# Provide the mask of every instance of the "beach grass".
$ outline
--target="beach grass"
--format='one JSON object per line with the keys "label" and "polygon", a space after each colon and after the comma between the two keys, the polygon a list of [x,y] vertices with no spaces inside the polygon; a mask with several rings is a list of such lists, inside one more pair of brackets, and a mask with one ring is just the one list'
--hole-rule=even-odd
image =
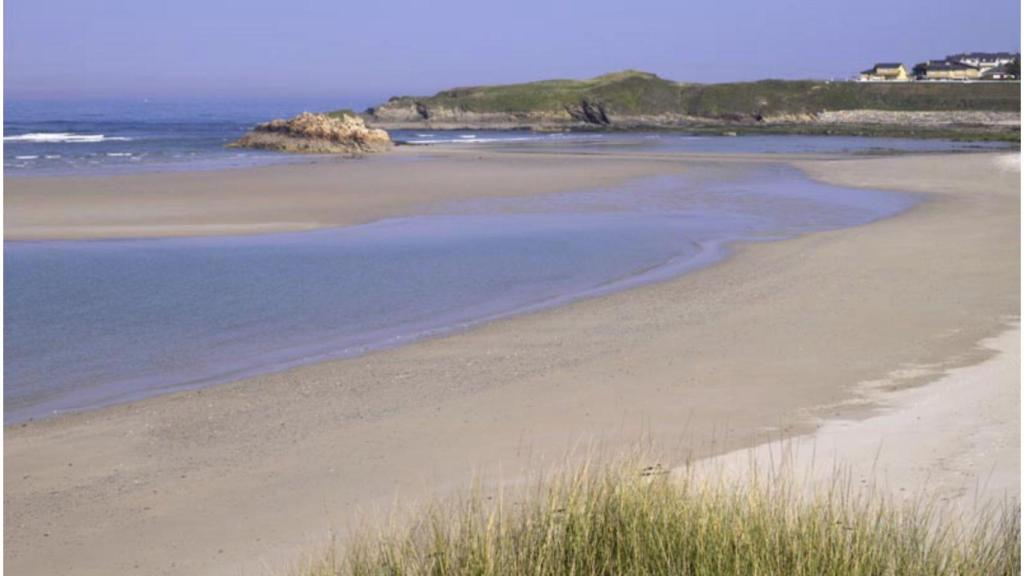
{"label": "beach grass", "polygon": [[968,521],[946,517],[934,503],[897,504],[879,492],[850,489],[848,482],[837,481],[822,491],[810,491],[778,476],[748,478],[741,483],[691,474],[670,474],[658,468],[627,465],[604,466],[583,465],[571,471],[550,475],[511,495],[508,491],[473,489],[453,500],[433,504],[381,529],[358,531],[343,548],[336,547],[301,570],[301,576],[368,575],[808,575],[1020,575],[1020,508],[1017,502]]}

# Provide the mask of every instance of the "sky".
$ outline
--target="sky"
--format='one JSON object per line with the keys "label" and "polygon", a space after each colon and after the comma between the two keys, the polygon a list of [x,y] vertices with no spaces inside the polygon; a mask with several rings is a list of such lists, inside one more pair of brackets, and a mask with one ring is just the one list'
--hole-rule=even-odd
{"label": "sky", "polygon": [[558,78],[583,78],[632,67],[678,81],[711,82],[780,78],[847,78],[879,61],[902,61],[908,65],[962,51],[1020,51],[1020,0],[590,0],[586,3],[540,0],[490,3],[485,0],[396,0],[351,2],[343,0],[7,0],[4,4],[4,92],[7,99],[198,98],[332,98],[365,106],[401,94],[430,94],[447,87]]}

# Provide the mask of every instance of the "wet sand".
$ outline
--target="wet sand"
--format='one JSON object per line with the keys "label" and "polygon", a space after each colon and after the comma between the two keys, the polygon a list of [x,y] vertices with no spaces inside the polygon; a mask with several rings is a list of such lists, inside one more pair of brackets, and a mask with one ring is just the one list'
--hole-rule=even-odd
{"label": "wet sand", "polygon": [[[1020,318],[1019,169],[1011,169],[1004,153],[793,161],[808,174],[831,183],[924,192],[926,201],[903,215],[861,227],[740,248],[726,262],[678,279],[490,324],[470,331],[349,360],[324,363],[215,387],[5,429],[5,561],[10,571],[25,574],[247,574],[287,566],[322,542],[331,528],[343,530],[358,512],[464,485],[474,473],[510,478],[588,442],[615,452],[648,437],[673,464],[813,431],[825,419],[864,417],[874,404],[861,394],[863,383],[893,380],[901,388],[927,384],[952,368],[976,364],[994,355],[979,343],[1003,332]],[[473,194],[468,163],[479,162],[479,178],[511,179],[526,166],[535,179],[495,184],[487,193],[542,192],[668,170],[685,170],[687,162],[709,162],[708,157],[495,158],[453,155],[449,173],[431,167],[427,199],[394,193],[352,196],[307,191],[336,224],[423,208],[430,200]],[[7,199],[7,237],[87,236],[167,222],[167,200],[143,193],[137,207],[125,190],[109,190],[110,201],[146,221],[97,217],[81,225],[36,205],[22,182]],[[225,211],[239,198],[228,174],[190,175]],[[301,181],[301,167],[283,167],[273,176],[242,176],[247,190],[257,180]],[[381,175],[379,190],[390,190],[402,171]],[[210,218],[203,231],[217,230],[227,218]],[[1019,377],[1005,387],[1019,404]],[[292,212],[274,220],[308,222]],[[60,207],[59,188],[46,201]]]}
{"label": "wet sand", "polygon": [[[384,156],[370,157],[358,161],[318,159],[307,164],[293,164],[234,170],[78,177],[62,176],[5,179],[5,240],[161,237],[269,233],[362,224],[383,218],[420,214],[440,204],[469,199],[535,195],[617,185],[632,178],[681,172],[692,162],[724,164],[778,162],[783,156],[772,154],[641,154],[514,152],[500,153],[460,148],[432,148],[406,147]],[[785,156],[793,160],[815,156]]]}
{"label": "wet sand", "polygon": [[15,178],[5,180],[5,239],[12,240],[153,237],[238,234],[292,231],[360,224],[383,218],[419,213],[438,203],[471,198],[539,194],[613,185],[632,178],[655,173],[670,173],[679,169],[666,160],[575,156],[501,155],[454,150],[436,152],[406,147],[386,156],[371,157],[357,161],[321,159],[311,163],[284,165],[235,170],[102,176]]}

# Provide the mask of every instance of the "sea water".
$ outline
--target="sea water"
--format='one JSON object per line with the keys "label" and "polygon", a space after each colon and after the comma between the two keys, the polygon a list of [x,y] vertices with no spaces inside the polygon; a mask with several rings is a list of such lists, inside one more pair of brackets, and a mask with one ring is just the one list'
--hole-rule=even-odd
{"label": "sea water", "polygon": [[490,320],[676,276],[723,258],[732,242],[778,239],[807,232],[862,224],[906,209],[915,199],[903,194],[841,188],[813,182],[788,166],[766,166],[750,169],[710,167],[683,175],[641,179],[613,188],[531,197],[456,202],[437,208],[433,213],[338,229],[253,236],[128,240],[5,242],[5,421],[12,422],[217,383],[315,361],[351,356],[473,326]]}
{"label": "sea water", "polygon": [[400,130],[391,132],[392,138],[399,142],[416,146],[439,146],[480,147],[496,151],[523,152],[621,153],[626,152],[670,153],[829,154],[876,154],[968,151],[1011,148],[1009,143],[956,141],[945,139],[918,139],[887,137],[782,135],[746,135],[694,134],[681,131],[579,132],[536,133],[525,131],[476,131],[470,130],[442,131]]}
{"label": "sea water", "polygon": [[145,100],[131,101],[15,101],[4,103],[4,171],[6,176],[34,176],[112,174],[143,172],[211,170],[303,161],[309,161],[306,157],[262,151],[227,148],[228,144],[240,137],[255,124],[275,118],[289,117],[305,110],[324,110],[333,108],[330,102],[315,100],[149,102]]}
{"label": "sea water", "polygon": [[[133,173],[138,172],[212,170],[281,163],[310,162],[312,157],[225,147],[257,123],[309,111],[328,110],[339,107],[337,100],[312,100],[210,101],[5,101],[4,132],[4,175],[18,177]],[[403,130],[391,132],[394,140],[416,146],[450,145],[505,151],[562,151],[586,153],[613,152],[828,153],[914,152],[954,151],[1007,147],[1000,143],[977,143],[936,140],[826,136],[739,136],[699,135],[671,132],[597,133],[593,132],[535,133],[524,131],[445,131]]]}

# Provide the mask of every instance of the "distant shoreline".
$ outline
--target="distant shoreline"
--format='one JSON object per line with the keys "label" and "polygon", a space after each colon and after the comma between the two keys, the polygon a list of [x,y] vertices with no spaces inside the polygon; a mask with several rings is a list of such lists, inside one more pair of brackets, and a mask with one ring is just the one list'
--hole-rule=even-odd
{"label": "distant shoreline", "polygon": [[[767,124],[751,123],[708,123],[703,120],[671,120],[663,123],[641,119],[626,119],[620,124],[612,125],[521,123],[500,119],[489,122],[435,122],[381,121],[371,118],[367,121],[374,127],[390,131],[401,130],[462,131],[518,131],[544,133],[560,132],[573,133],[619,133],[644,132],[688,133],[698,135],[739,136],[762,135],[794,135],[928,139],[972,142],[1003,142],[1020,146],[1020,115],[1013,113],[992,113],[999,119],[1000,125],[961,124],[954,122],[932,126],[915,124],[911,122],[885,122],[863,123],[852,122],[834,123],[811,120],[802,122],[784,122]],[[400,141],[395,142],[399,145],[405,145]]]}
{"label": "distant shoreline", "polygon": [[820,134],[946,138],[1019,142],[1020,118],[1020,83],[1008,81],[977,83],[932,82],[852,82],[771,80],[715,84],[676,83],[646,72],[627,70],[584,80],[548,80],[518,84],[453,88],[428,97],[400,96],[365,111],[366,123],[382,129],[526,129],[540,131],[579,129],[610,131],[666,129],[706,133]]}
{"label": "distant shoreline", "polygon": [[[824,124],[811,122],[761,126],[757,125],[694,124],[688,125],[588,126],[570,126],[562,128],[528,125],[452,123],[423,125],[414,123],[391,123],[373,122],[374,126],[390,131],[401,130],[427,130],[441,132],[472,131],[519,131],[533,133],[670,133],[716,136],[784,136],[788,135],[811,136],[864,137],[945,140],[968,142],[1001,142],[1020,147],[1019,133],[1011,130],[1001,130],[978,126],[928,127],[893,124]],[[412,144],[396,139],[395,144],[401,146]],[[1020,119],[1018,114],[1009,119]]]}

